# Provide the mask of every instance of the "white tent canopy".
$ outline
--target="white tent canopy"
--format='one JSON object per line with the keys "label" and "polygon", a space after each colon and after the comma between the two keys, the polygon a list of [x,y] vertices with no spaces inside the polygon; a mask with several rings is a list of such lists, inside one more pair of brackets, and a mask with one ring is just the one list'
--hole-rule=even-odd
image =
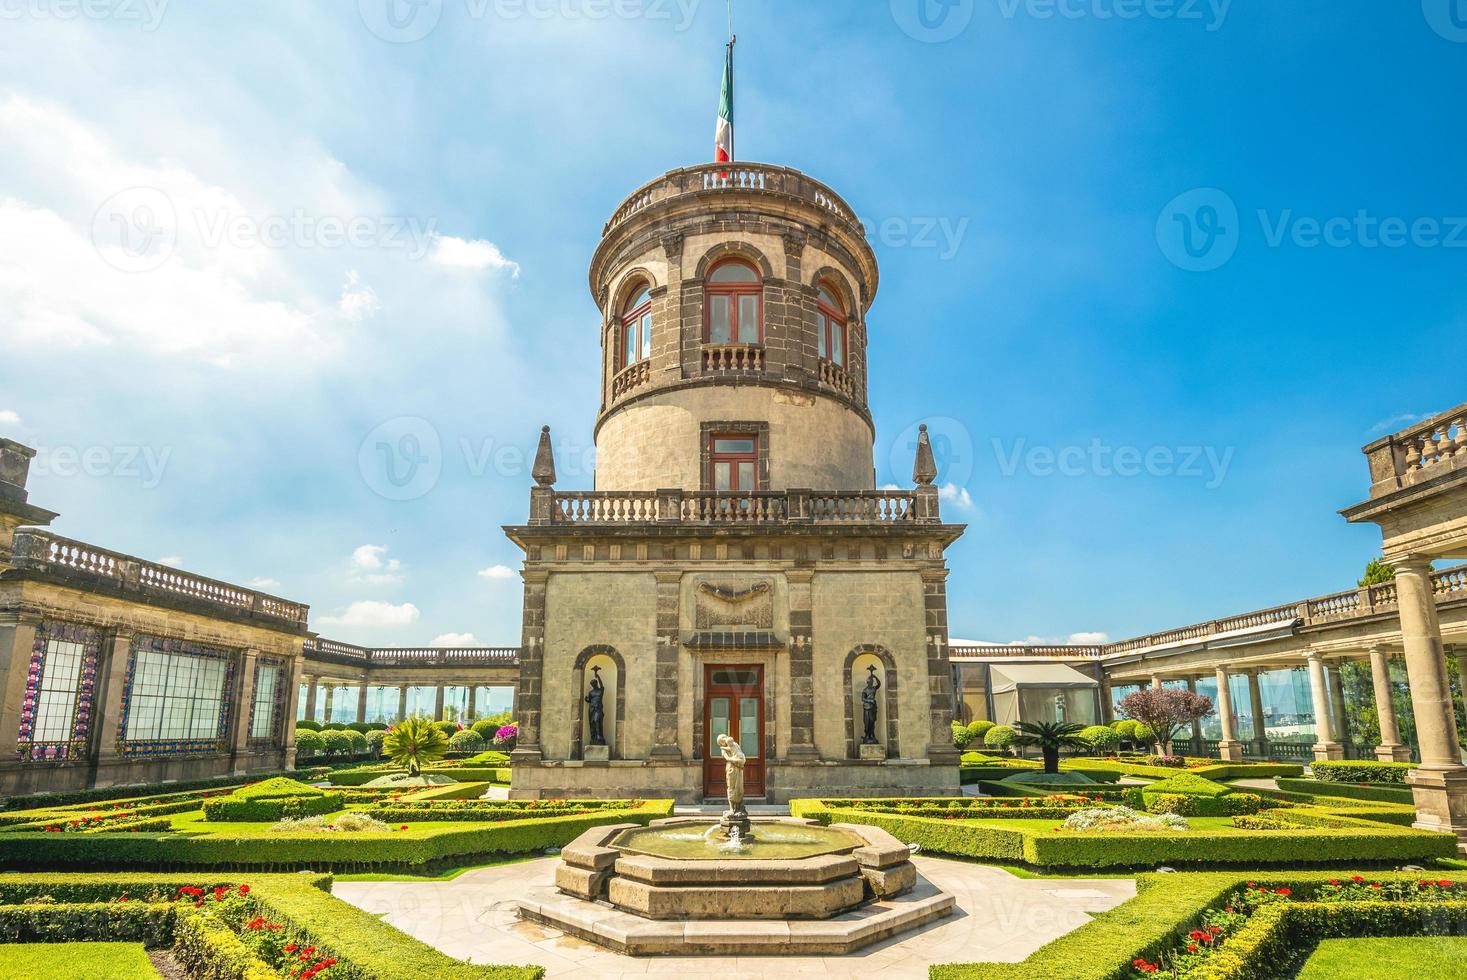
{"label": "white tent canopy", "polygon": [[995,724],[1011,726],[1021,720],[1030,722],[1065,721],[1088,725],[1097,723],[1098,681],[1064,664],[1052,663],[1031,663],[1027,664],[993,664],[990,668],[991,693],[993,697]]}

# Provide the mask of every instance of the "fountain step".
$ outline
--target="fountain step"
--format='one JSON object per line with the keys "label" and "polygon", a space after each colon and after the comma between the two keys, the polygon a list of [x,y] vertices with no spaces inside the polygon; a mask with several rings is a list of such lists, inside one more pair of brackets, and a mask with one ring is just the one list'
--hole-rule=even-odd
{"label": "fountain step", "polygon": [[861,877],[852,877],[817,885],[731,885],[727,886],[689,885],[666,887],[618,876],[609,879],[608,898],[618,908],[650,919],[669,920],[699,919],[721,921],[731,919],[825,919],[856,907],[865,898],[865,883]]}
{"label": "fountain step", "polygon": [[618,858],[613,867],[617,876],[662,886],[815,885],[856,876],[862,868],[856,858],[849,855],[826,855],[809,858],[769,860],[745,859],[688,861],[633,854]]}
{"label": "fountain step", "polygon": [[918,875],[915,887],[906,894],[877,901],[825,920],[726,919],[710,921],[650,920],[606,905],[560,896],[544,901],[520,900],[519,915],[618,952],[635,956],[668,953],[687,955],[842,955],[951,915],[955,907],[954,898]]}

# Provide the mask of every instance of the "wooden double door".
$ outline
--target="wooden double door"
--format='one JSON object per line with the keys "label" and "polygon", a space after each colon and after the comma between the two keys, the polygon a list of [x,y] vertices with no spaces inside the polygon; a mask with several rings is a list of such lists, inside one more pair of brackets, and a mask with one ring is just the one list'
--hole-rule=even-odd
{"label": "wooden double door", "polygon": [[708,798],[727,798],[725,766],[718,743],[718,736],[728,734],[739,744],[746,757],[745,775],[745,798],[765,795],[764,720],[765,712],[764,665],[710,665],[704,666],[704,795]]}

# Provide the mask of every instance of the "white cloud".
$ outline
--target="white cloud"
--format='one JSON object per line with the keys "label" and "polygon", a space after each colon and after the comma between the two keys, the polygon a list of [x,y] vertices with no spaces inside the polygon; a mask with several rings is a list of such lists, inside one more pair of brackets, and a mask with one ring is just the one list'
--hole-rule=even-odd
{"label": "white cloud", "polygon": [[19,427],[21,424],[21,419],[18,413],[12,410],[0,410],[0,425],[8,427]]}
{"label": "white cloud", "polygon": [[969,510],[973,508],[974,504],[968,490],[964,487],[959,487],[952,483],[948,483],[939,488],[939,496],[941,500],[951,503],[962,509]]}
{"label": "white cloud", "polygon": [[473,633],[447,633],[438,636],[431,641],[430,646],[435,647],[471,647],[479,645],[478,640]]}
{"label": "white cloud", "polygon": [[320,623],[324,625],[359,627],[389,628],[406,626],[417,622],[421,614],[419,609],[411,603],[396,604],[373,600],[352,602],[341,615],[322,617]]}
{"label": "white cloud", "polygon": [[352,577],[354,581],[370,584],[395,584],[402,581],[400,560],[386,557],[388,549],[386,546],[367,544],[358,547],[353,551],[350,561]]}
{"label": "white cloud", "polygon": [[431,254],[432,261],[441,266],[452,269],[474,271],[489,269],[510,271],[513,278],[519,277],[520,267],[517,263],[506,258],[494,243],[480,239],[471,240],[434,233],[432,237],[433,247]]}
{"label": "white cloud", "polygon": [[342,287],[338,308],[347,321],[357,323],[374,316],[381,308],[381,303],[372,287],[359,282],[359,276],[356,270],[350,270]]}
{"label": "white cloud", "polygon": [[1369,428],[1368,432],[1373,435],[1397,431],[1408,427],[1431,417],[1431,413],[1405,413],[1383,419],[1375,423]]}
{"label": "white cloud", "polygon": [[1069,634],[1066,638],[1047,637],[1035,635],[1030,635],[1022,640],[1012,641],[1007,645],[1016,646],[1085,646],[1102,645],[1109,642],[1109,637],[1107,633],[1095,631],[1081,631]]}
{"label": "white cloud", "polygon": [[282,587],[282,583],[276,579],[265,577],[258,577],[249,580],[247,584],[252,588],[267,591],[273,591],[278,590]]}
{"label": "white cloud", "polygon": [[174,555],[169,555],[157,559],[158,564],[160,564],[171,567],[180,567],[184,561],[183,557]]}
{"label": "white cloud", "polygon": [[1071,633],[1068,639],[1068,645],[1102,645],[1109,642],[1109,635],[1104,632],[1082,632]]}
{"label": "white cloud", "polygon": [[515,577],[515,570],[505,565],[499,564],[483,569],[477,573],[479,577],[491,580],[509,580]]}

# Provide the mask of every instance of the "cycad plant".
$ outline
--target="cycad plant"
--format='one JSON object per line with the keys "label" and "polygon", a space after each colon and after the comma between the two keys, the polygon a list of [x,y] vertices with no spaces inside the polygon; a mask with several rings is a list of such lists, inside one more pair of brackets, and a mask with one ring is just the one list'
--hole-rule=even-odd
{"label": "cycad plant", "polygon": [[1019,721],[1016,726],[1020,733],[1014,743],[1026,746],[1034,745],[1040,748],[1044,764],[1044,772],[1050,774],[1058,773],[1060,750],[1066,748],[1088,748],[1087,742],[1078,734],[1084,729],[1081,725],[1064,722],[1029,722]]}
{"label": "cycad plant", "polygon": [[422,767],[441,760],[446,754],[449,744],[449,738],[430,722],[421,718],[410,718],[395,725],[388,733],[383,741],[383,752],[395,763],[404,767],[411,778],[420,776]]}

